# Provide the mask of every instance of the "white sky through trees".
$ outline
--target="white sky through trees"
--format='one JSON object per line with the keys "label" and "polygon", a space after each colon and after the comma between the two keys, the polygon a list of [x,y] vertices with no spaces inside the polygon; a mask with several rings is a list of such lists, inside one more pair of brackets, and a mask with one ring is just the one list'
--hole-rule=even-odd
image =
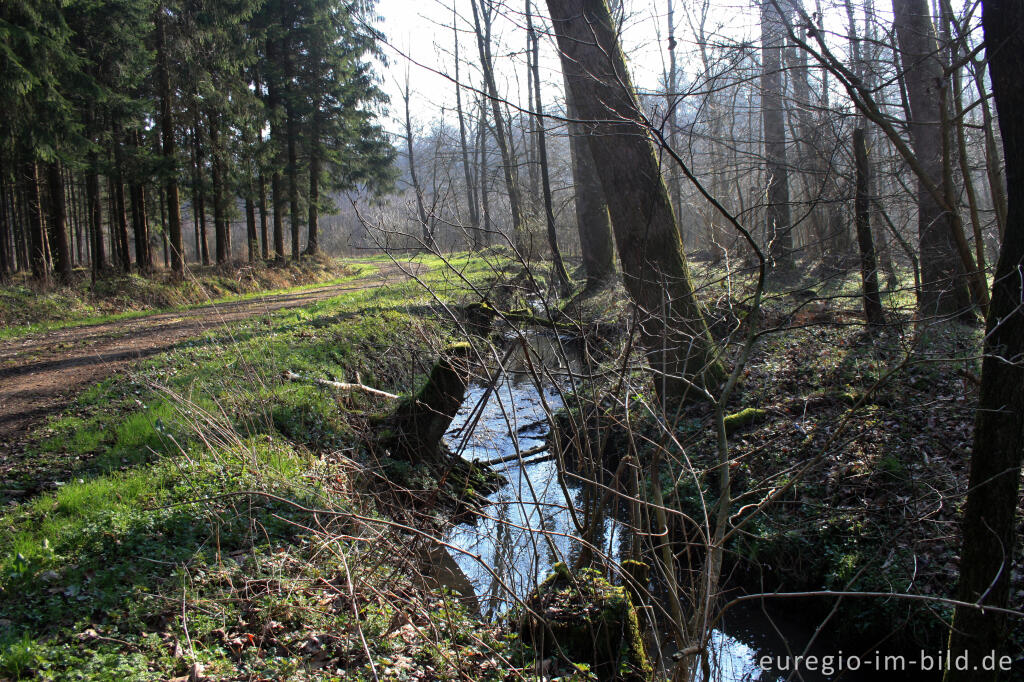
{"label": "white sky through trees", "polygon": [[[454,116],[453,53],[453,3],[460,35],[461,77],[464,84],[480,85],[478,55],[469,0],[381,0],[377,8],[382,20],[376,25],[386,34],[389,66],[381,70],[385,87],[392,99],[389,129],[399,132],[399,94],[408,68],[413,92],[413,117],[420,126],[439,119],[443,108]],[[660,92],[667,67],[667,1],[625,0],[622,44],[633,73],[634,82],[641,92]],[[497,5],[493,45],[499,89],[514,103],[526,107],[526,31],[524,18],[525,0],[504,0]],[[751,1],[708,1],[704,29],[708,44],[714,48],[747,46],[753,58],[760,60],[760,19],[758,7]],[[675,28],[680,92],[701,88],[702,75],[695,28],[703,10],[701,0],[675,0]],[[541,65],[546,109],[562,102],[561,76],[544,0],[533,2],[537,28],[542,32]],[[836,56],[846,56],[848,23],[842,2],[821,2],[829,46]],[[878,0],[875,10],[884,26],[890,24],[891,8],[888,0]],[[854,2],[859,32],[863,35],[863,1]],[[813,2],[804,0],[805,11],[814,12]],[[464,107],[472,100],[472,93],[464,93]]]}

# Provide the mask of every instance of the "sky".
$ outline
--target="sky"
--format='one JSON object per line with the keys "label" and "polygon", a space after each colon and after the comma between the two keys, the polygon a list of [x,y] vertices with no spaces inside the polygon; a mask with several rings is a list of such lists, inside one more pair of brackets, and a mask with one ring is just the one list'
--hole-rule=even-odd
{"label": "sky", "polygon": [[[380,0],[377,9],[382,18],[378,25],[387,37],[388,68],[381,70],[385,87],[391,96],[391,120],[386,123],[391,132],[403,133],[401,90],[408,72],[412,93],[412,118],[421,126],[437,119],[445,107],[449,113],[454,109],[453,15],[460,37],[460,53],[463,65],[460,79],[465,83],[479,86],[478,56],[469,0]],[[700,69],[693,26],[704,2],[707,8],[705,31],[713,45],[748,43],[755,51],[760,41],[760,15],[754,0],[672,0],[675,6],[676,52],[683,79],[696,77]],[[667,0],[622,0],[625,19],[620,39],[632,71],[634,83],[641,92],[660,90],[667,58]],[[526,0],[496,0],[500,17],[495,23],[495,55],[500,94],[527,106],[525,59],[526,35],[524,13]],[[562,81],[553,36],[547,32],[546,0],[532,0],[535,22],[541,32],[543,98],[547,107],[562,100]],[[843,0],[801,0],[808,13],[823,7],[826,38],[834,54],[842,58],[846,52],[848,23]],[[891,0],[853,0],[858,13],[858,32],[863,32],[861,11],[867,2],[885,23],[891,21]],[[972,0],[952,0],[959,14]],[[464,104],[474,94],[463,91]]]}
{"label": "sky", "polygon": [[[407,71],[412,93],[412,117],[421,124],[438,117],[443,106],[451,111],[455,105],[453,42],[453,2],[455,19],[459,32],[461,67],[460,80],[479,85],[478,55],[469,0],[380,0],[377,10],[383,19],[377,25],[387,37],[388,68],[382,70],[384,85],[392,100],[390,130],[397,133],[401,130],[402,103],[401,96]],[[636,85],[641,91],[658,88],[665,68],[666,20],[667,0],[644,2],[627,0],[622,39]],[[525,0],[501,0],[495,28],[496,38],[495,56],[500,90],[505,94],[517,93],[524,107],[526,103],[525,44]],[[561,78],[553,36],[547,32],[545,0],[533,1],[533,12],[541,21],[534,20],[541,31],[541,78],[544,88],[542,95],[547,105],[562,99]],[[718,2],[712,9],[709,30],[719,27],[735,35],[751,28],[751,9],[747,0],[736,0],[740,5]],[[693,42],[687,38],[687,17],[679,0],[675,0],[677,35],[681,51]],[[473,94],[463,92],[464,102]]]}

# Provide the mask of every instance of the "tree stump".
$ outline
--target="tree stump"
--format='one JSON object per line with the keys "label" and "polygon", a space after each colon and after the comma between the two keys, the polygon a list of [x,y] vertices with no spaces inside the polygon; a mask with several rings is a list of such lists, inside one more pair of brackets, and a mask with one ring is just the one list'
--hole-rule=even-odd
{"label": "tree stump", "polygon": [[647,656],[636,610],[627,590],[611,584],[596,570],[586,568],[572,574],[564,563],[556,563],[553,572],[526,599],[528,610],[522,615],[521,628],[524,641],[534,646],[540,658],[555,656],[575,664],[586,664],[599,680],[624,680],[635,682],[649,679],[653,669]]}

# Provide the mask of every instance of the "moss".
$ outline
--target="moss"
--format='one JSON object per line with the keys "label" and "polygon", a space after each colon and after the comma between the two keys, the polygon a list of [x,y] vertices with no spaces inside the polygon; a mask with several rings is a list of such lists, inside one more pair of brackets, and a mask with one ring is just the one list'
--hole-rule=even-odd
{"label": "moss", "polygon": [[767,416],[767,412],[762,409],[749,407],[744,409],[739,412],[729,415],[724,418],[724,423],[727,435],[731,435],[740,429],[763,420]]}
{"label": "moss", "polygon": [[473,348],[467,343],[458,343],[450,346],[442,357],[436,361],[426,382],[413,397],[403,400],[396,408],[390,420],[390,429],[396,434],[383,444],[395,454],[411,458],[421,456],[432,457],[439,448],[440,441],[450,424],[463,400],[469,377],[468,360]]}
{"label": "moss", "polygon": [[557,563],[550,574],[527,599],[528,610],[523,614],[522,629],[524,638],[539,649],[538,654],[543,657],[556,655],[571,664],[585,664],[602,680],[644,680],[649,678],[653,669],[647,656],[635,606],[625,587],[612,585],[594,569],[583,569],[573,574],[564,563]]}

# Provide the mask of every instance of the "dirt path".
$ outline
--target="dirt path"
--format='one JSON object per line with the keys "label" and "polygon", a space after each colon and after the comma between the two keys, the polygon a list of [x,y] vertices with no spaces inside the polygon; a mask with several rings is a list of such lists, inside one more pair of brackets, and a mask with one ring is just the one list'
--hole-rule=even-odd
{"label": "dirt path", "polygon": [[238,301],[201,306],[177,313],[161,313],[115,322],[62,329],[3,342],[0,352],[0,454],[8,454],[20,449],[29,431],[49,415],[63,410],[80,391],[125,368],[139,359],[168,350],[182,341],[224,324],[282,309],[300,307],[350,291],[374,288],[408,279],[399,266],[387,262],[373,275],[341,284]]}

